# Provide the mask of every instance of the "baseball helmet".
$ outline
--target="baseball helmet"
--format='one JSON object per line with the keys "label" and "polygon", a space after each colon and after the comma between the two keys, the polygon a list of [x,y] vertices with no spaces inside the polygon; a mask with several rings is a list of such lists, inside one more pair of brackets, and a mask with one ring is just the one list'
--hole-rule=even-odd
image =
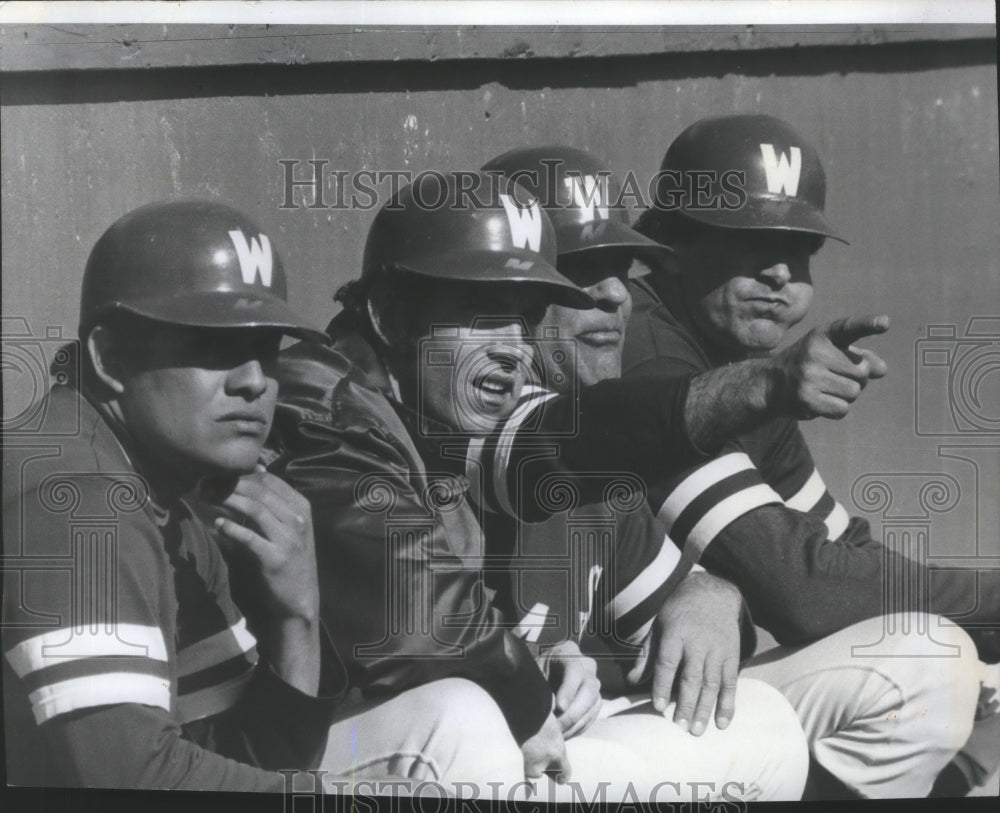
{"label": "baseball helmet", "polygon": [[742,173],[739,182],[746,194],[745,204],[734,209],[718,205],[703,206],[690,191],[693,184],[681,182],[685,192],[678,210],[694,220],[722,228],[789,230],[828,236],[846,243],[826,219],[824,212],[826,185],[824,169],[815,148],[789,124],[773,116],[757,114],[740,114],[702,119],[684,130],[668,148],[661,165],[656,204],[662,207],[678,190],[678,176],[693,181],[695,172],[712,179],[711,188],[700,198],[711,201],[723,192],[725,173]]}
{"label": "baseball helmet", "polygon": [[668,257],[674,252],[670,248],[651,240],[631,228],[628,214],[621,204],[621,186],[608,167],[591,154],[576,148],[552,145],[511,150],[491,160],[483,167],[483,171],[503,173],[538,197],[554,226],[559,257],[593,249],[615,248],[631,250],[632,254],[657,261]]}
{"label": "baseball helmet", "polygon": [[148,319],[181,325],[209,327],[270,327],[301,338],[325,338],[325,334],[309,326],[287,306],[286,280],[281,260],[269,238],[247,215],[226,205],[210,201],[192,200],[148,204],[125,215],[106,230],[92,249],[85,268],[81,295],[80,336],[111,312],[123,311]]}
{"label": "baseball helmet", "polygon": [[593,307],[593,299],[556,270],[556,239],[550,220],[536,199],[507,180],[475,172],[439,173],[424,173],[400,191],[378,212],[368,234],[363,259],[362,280],[382,270],[401,270],[439,279],[474,282],[515,282],[545,286],[554,300],[581,307]]}

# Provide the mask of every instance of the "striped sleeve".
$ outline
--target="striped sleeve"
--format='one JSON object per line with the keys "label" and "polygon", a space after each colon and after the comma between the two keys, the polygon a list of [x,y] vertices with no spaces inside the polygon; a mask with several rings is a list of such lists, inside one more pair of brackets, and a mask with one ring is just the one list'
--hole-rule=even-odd
{"label": "striped sleeve", "polygon": [[848,528],[850,518],[846,510],[833,496],[828,489],[817,469],[813,468],[812,472],[804,485],[784,501],[788,507],[806,513],[811,513],[821,517],[827,529],[827,539],[831,541],[840,538]]}
{"label": "striped sleeve", "polygon": [[553,445],[534,445],[528,450],[524,448],[524,438],[534,439],[543,406],[556,397],[555,393],[533,385],[526,385],[523,389],[519,402],[498,433],[490,438],[476,438],[470,441],[466,451],[465,472],[470,485],[469,496],[485,509],[520,519],[520,509],[517,499],[517,488],[512,486],[516,479],[508,476],[515,449],[531,458],[557,458],[558,448]]}
{"label": "striped sleeve", "polygon": [[194,642],[178,650],[177,715],[180,722],[185,723],[219,714],[236,705],[253,675],[253,668],[256,661],[256,640],[248,630],[244,619],[240,618],[229,626]]}
{"label": "striped sleeve", "polygon": [[84,709],[119,703],[136,703],[170,710],[170,688],[167,651],[162,631],[157,626],[119,623],[109,628],[83,628],[63,627],[29,637],[7,650],[5,657],[27,692],[36,723],[41,724],[60,715]]}
{"label": "striped sleeve", "polygon": [[606,481],[577,474],[591,472],[627,472],[646,480],[662,479],[705,460],[704,455],[692,446],[682,423],[690,380],[660,376],[630,380],[614,379],[584,387],[574,396],[554,393],[538,387],[526,387],[514,412],[495,436],[469,444],[464,474],[473,487],[469,494],[482,507],[507,514],[525,522],[539,522],[562,510],[561,501],[541,487],[543,483],[553,483],[550,474],[561,478],[576,494],[580,504],[602,502]]}
{"label": "striped sleeve", "polygon": [[639,646],[649,634],[654,620],[663,603],[690,570],[694,562],[690,556],[686,557],[647,507],[643,506],[641,510],[622,516],[618,524],[619,537],[615,549],[615,560],[610,568],[612,581],[610,599],[603,609],[609,619],[616,641],[632,646]]}
{"label": "striped sleeve", "polygon": [[[175,704],[174,641],[167,608],[167,583],[163,577],[166,561],[157,543],[157,530],[143,512],[119,516],[115,524],[100,529],[70,521],[70,517],[47,506],[32,491],[21,501],[24,512],[24,548],[39,567],[23,570],[7,582],[5,618],[15,620],[5,626],[3,640],[5,659],[19,679],[19,691],[27,696],[36,723],[41,724],[67,713],[113,704],[135,703],[171,712]],[[83,505],[93,504],[114,481],[99,477],[72,479]]]}
{"label": "striped sleeve", "polygon": [[747,454],[741,451],[733,451],[722,455],[650,491],[654,506],[658,504],[657,517],[664,525],[671,537],[681,545],[688,560],[695,562],[721,531],[734,520],[760,506],[782,502],[780,496],[764,481]]}
{"label": "striped sleeve", "polygon": [[848,528],[850,518],[845,508],[832,495],[816,467],[806,442],[796,421],[788,419],[777,419],[761,429],[763,435],[759,466],[763,476],[773,487],[788,507],[801,512],[815,515],[822,519],[827,529],[827,540],[839,539]]}

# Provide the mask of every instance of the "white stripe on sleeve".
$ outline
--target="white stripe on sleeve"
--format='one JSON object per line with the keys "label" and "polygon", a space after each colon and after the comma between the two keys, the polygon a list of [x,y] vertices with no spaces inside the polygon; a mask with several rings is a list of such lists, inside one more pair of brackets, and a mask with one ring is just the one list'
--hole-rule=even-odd
{"label": "white stripe on sleeve", "polygon": [[236,656],[251,651],[256,645],[256,639],[247,629],[245,619],[241,618],[234,625],[186,647],[178,652],[178,677],[184,677],[220,664]]}
{"label": "white stripe on sleeve", "polygon": [[658,589],[671,575],[681,560],[681,553],[670,537],[665,535],[663,543],[657,555],[649,565],[643,570],[610,601],[610,610],[613,618],[620,618],[636,607]]}
{"label": "white stripe on sleeve", "polygon": [[834,508],[824,521],[827,527],[828,532],[827,537],[828,541],[833,541],[840,537],[847,529],[850,519],[846,509],[837,501]]}
{"label": "white stripe on sleeve", "polygon": [[532,387],[529,391],[529,398],[517,407],[505,423],[498,440],[495,456],[493,476],[497,502],[500,508],[511,516],[516,516],[508,491],[507,476],[509,461],[517,434],[522,425],[538,406],[556,397],[556,393]]}
{"label": "white stripe on sleeve", "polygon": [[215,685],[178,697],[177,717],[181,723],[187,723],[223,712],[234,706],[241,700],[246,686],[253,677],[253,670],[249,667],[246,671],[223,683]]}
{"label": "white stripe on sleeve", "polygon": [[62,714],[86,708],[127,703],[134,703],[162,708],[170,712],[170,684],[159,676],[124,672],[73,678],[43,686],[28,695],[36,722],[40,724]]}
{"label": "white stripe on sleeve", "polygon": [[103,625],[97,630],[87,627],[82,629],[60,628],[30,638],[11,648],[6,654],[7,659],[16,674],[21,678],[43,668],[68,661],[112,656],[123,657],[144,657],[163,662],[167,660],[166,647],[162,632],[158,627],[142,625],[119,623],[109,629]]}
{"label": "white stripe on sleeve", "polygon": [[785,502],[788,507],[804,513],[810,511],[820,500],[826,491],[826,486],[818,471],[815,467],[812,473],[803,487]]}
{"label": "white stripe on sleeve", "polygon": [[780,497],[767,485],[762,483],[738,492],[716,503],[694,526],[685,541],[685,546],[693,545],[700,555],[715,537],[720,532],[734,520],[751,510],[764,505],[781,502]]}
{"label": "white stripe on sleeve", "polygon": [[681,482],[670,494],[658,512],[658,516],[669,528],[688,505],[707,489],[729,477],[744,471],[754,468],[752,461],[745,453],[735,452],[721,456],[700,467]]}

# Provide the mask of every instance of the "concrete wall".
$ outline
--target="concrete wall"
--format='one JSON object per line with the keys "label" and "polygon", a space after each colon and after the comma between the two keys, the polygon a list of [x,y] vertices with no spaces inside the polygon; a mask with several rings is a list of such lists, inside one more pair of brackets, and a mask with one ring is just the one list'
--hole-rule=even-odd
{"label": "concrete wall", "polygon": [[[280,207],[286,196],[283,159],[299,159],[298,174],[306,175],[309,159],[327,160],[326,171],[473,168],[512,146],[563,141],[603,155],[617,172],[651,176],[670,140],[687,124],[709,113],[761,110],[787,118],[817,144],[828,171],[828,215],[852,241],[850,246],[829,245],[815,260],[816,304],[810,325],[847,313],[885,311],[894,318],[891,334],[873,343],[892,365],[891,378],[874,386],[845,422],[808,425],[807,431],[827,480],[852,512],[864,507],[889,536],[930,534],[932,554],[1000,556],[997,492],[1000,485],[1000,221],[995,27],[771,30],[736,29],[560,33],[475,30],[361,33],[344,30],[78,26],[71,31],[10,26],[1,30],[3,307],[6,333],[23,328],[8,317],[23,317],[36,336],[51,328],[74,335],[80,274],[93,241],[118,215],[153,199],[215,195],[250,210],[279,241],[291,278],[293,305],[321,324],[332,312],[331,292],[356,273],[372,211]],[[930,325],[951,325],[961,338],[971,317],[985,317],[974,340],[943,339],[944,367],[916,364]],[[18,412],[33,392],[30,377],[12,367],[4,372],[6,417]]]}

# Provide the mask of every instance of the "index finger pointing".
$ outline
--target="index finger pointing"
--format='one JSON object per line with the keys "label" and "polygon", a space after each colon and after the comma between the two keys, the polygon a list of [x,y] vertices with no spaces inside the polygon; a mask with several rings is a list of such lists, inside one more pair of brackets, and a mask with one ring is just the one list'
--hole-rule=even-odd
{"label": "index finger pointing", "polygon": [[825,332],[832,343],[840,349],[845,350],[854,342],[862,338],[883,333],[889,329],[890,319],[886,314],[880,315],[869,315],[857,317],[847,317],[836,320],[828,325]]}

